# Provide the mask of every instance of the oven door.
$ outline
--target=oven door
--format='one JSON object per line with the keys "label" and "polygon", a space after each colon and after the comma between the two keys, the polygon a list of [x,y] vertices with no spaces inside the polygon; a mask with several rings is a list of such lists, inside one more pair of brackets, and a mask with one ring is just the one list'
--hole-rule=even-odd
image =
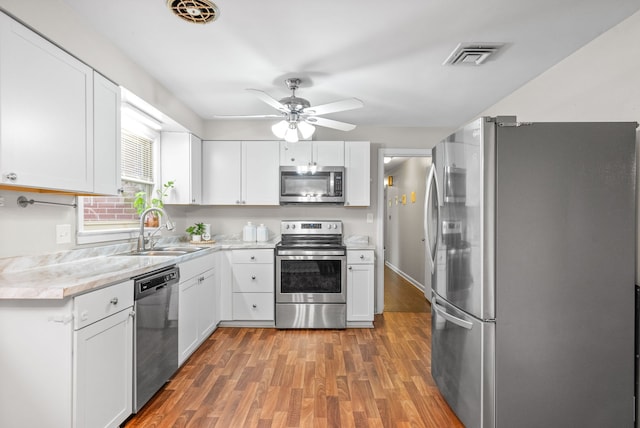
{"label": "oven door", "polygon": [[346,256],[344,250],[284,250],[278,252],[276,256],[276,303],[346,303]]}

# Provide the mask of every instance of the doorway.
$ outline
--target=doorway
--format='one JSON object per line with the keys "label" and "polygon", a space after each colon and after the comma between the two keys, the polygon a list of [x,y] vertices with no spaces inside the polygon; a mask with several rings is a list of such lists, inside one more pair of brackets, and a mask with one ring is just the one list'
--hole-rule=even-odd
{"label": "doorway", "polygon": [[[381,313],[385,310],[394,311],[423,311],[426,305],[425,294],[430,288],[430,276],[425,273],[426,258],[425,254],[423,225],[426,176],[431,164],[431,149],[379,149],[378,164],[378,224],[377,249],[378,259],[384,262],[377,265],[376,313]],[[398,301],[397,299],[412,299],[416,303]],[[385,165],[385,159],[394,158]],[[404,290],[397,289],[401,285]],[[391,175],[393,179],[387,179]]]}

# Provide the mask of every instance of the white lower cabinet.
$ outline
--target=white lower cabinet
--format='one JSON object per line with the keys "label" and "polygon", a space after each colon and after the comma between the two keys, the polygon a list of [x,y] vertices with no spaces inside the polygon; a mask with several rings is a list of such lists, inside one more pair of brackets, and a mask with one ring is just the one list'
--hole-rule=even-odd
{"label": "white lower cabinet", "polygon": [[133,326],[133,285],[131,280],[72,298],[45,300],[0,300],[0,427],[24,427],[55,428],[64,427],[83,428],[118,427],[131,413],[132,406]]}
{"label": "white lower cabinet", "polygon": [[133,320],[130,311],[123,311],[76,331],[74,336],[75,350],[74,358],[75,378],[74,402],[76,427],[116,427],[132,413],[132,350],[133,336],[132,332]]}
{"label": "white lower cabinet", "polygon": [[274,253],[272,249],[249,249],[245,250],[231,250],[232,296],[232,320],[237,321],[275,321],[274,308],[275,303],[274,296]]}
{"label": "white lower cabinet", "polygon": [[207,338],[216,328],[219,321],[218,309],[219,301],[219,287],[216,275],[216,264],[218,253],[213,253],[180,264],[179,304],[178,344],[179,352],[178,359],[179,365],[183,364],[187,359]]}
{"label": "white lower cabinet", "polygon": [[367,326],[373,322],[374,318],[374,250],[347,250],[347,320],[348,326],[356,326],[360,325]]}

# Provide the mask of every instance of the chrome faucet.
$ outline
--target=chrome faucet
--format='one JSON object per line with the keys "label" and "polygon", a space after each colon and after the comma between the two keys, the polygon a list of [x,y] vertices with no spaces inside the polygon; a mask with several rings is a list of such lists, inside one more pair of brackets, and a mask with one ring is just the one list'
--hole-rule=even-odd
{"label": "chrome faucet", "polygon": [[175,224],[171,220],[169,216],[162,208],[156,207],[151,207],[142,212],[140,219],[140,229],[137,246],[137,251],[144,251],[146,243],[144,236],[145,219],[148,213],[155,211],[159,212],[165,219],[165,226],[168,231],[175,229]]}

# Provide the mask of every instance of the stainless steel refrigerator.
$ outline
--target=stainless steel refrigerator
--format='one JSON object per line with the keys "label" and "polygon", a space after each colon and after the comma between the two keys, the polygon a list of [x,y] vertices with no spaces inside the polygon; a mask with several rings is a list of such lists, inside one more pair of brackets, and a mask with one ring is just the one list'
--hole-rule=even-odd
{"label": "stainless steel refrigerator", "polygon": [[428,268],[432,277],[432,340],[431,373],[442,395],[467,428],[586,427],[632,427],[634,420],[635,158],[636,123],[518,123],[515,117],[480,118],[439,143],[433,151],[433,166],[429,174],[425,201]]}

